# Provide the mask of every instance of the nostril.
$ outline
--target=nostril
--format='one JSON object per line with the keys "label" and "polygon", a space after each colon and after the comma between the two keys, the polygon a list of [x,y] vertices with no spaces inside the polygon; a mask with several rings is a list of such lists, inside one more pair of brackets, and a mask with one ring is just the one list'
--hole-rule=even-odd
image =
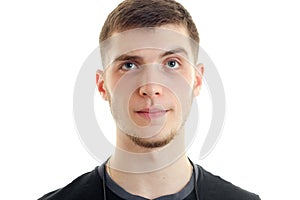
{"label": "nostril", "polygon": [[139,95],[143,96],[145,96],[143,97],[148,96],[152,98],[153,97],[157,97],[161,95],[162,94],[162,90],[161,90],[160,86],[157,86],[153,84],[151,84],[147,85],[149,84],[142,86],[139,90]]}

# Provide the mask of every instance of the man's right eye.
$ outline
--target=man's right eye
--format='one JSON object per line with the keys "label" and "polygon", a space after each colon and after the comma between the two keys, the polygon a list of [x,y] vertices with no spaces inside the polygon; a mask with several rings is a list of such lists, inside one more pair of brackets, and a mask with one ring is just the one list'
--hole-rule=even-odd
{"label": "man's right eye", "polygon": [[128,63],[123,63],[120,68],[121,69],[126,71],[134,69],[137,67],[134,63],[130,62],[126,62]]}

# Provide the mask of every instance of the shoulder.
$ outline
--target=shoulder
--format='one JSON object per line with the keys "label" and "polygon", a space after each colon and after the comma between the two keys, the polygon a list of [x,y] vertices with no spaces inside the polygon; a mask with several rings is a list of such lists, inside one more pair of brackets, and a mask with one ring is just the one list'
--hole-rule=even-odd
{"label": "shoulder", "polygon": [[260,200],[259,196],[255,194],[245,190],[239,187],[234,185],[218,176],[214,175],[211,173],[202,168],[201,166],[197,165],[199,169],[200,173],[199,185],[200,189],[200,194],[204,195],[206,200],[228,200]]}
{"label": "shoulder", "polygon": [[97,171],[97,166],[94,170],[84,174],[75,179],[70,183],[64,187],[46,194],[38,200],[75,200],[79,199],[82,200],[87,199],[92,200],[96,196],[100,196],[102,191],[98,189],[101,188],[101,178]]}

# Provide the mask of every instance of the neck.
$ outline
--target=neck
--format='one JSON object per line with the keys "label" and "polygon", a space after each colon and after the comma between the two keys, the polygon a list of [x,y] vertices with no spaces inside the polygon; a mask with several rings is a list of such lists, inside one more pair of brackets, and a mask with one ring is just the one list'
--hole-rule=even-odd
{"label": "neck", "polygon": [[132,194],[140,196],[151,199],[157,198],[161,196],[177,193],[183,189],[190,179],[192,175],[193,168],[186,155],[184,155],[170,165],[161,169],[152,172],[142,173],[134,173],[121,171],[110,167],[112,161],[110,159],[106,169],[111,178],[121,187],[128,192]]}
{"label": "neck", "polygon": [[[110,159],[107,165],[107,170],[111,178],[119,185],[129,193],[152,199],[161,196],[179,192],[188,182],[192,174],[192,167],[185,153],[184,136],[183,131],[180,131],[171,142],[164,147],[153,149],[146,149],[130,144],[130,141],[120,138],[121,143],[117,141],[117,147],[114,154]],[[124,133],[123,136],[127,137]]]}

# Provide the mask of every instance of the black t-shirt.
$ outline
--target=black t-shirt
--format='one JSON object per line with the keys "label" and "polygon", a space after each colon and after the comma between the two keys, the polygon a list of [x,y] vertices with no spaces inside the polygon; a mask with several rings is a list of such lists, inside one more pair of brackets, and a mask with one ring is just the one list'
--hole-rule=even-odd
{"label": "black t-shirt", "polygon": [[[127,192],[113,181],[105,171],[104,163],[103,165],[97,167],[92,171],[81,175],[65,187],[49,193],[40,198],[39,200],[105,200],[105,195],[107,200],[147,200],[145,198],[131,194]],[[174,194],[164,196],[154,199],[157,200],[170,200],[174,199],[183,200],[197,200],[197,194],[199,199],[200,200],[260,200],[259,196],[242,189],[224,180],[223,179],[208,172],[198,165],[193,164],[194,168],[194,173],[187,185],[179,192]],[[197,191],[195,189],[195,183],[196,187]]]}

